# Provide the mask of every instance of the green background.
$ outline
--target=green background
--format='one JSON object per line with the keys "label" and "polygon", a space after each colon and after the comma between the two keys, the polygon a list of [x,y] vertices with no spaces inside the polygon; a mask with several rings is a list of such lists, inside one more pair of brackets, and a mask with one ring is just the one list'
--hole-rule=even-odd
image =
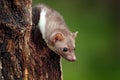
{"label": "green background", "polygon": [[65,20],[71,31],[77,31],[79,32],[76,39],[76,51],[77,61],[75,62],[69,62],[63,59],[62,63],[63,73],[63,79],[66,80],[120,80],[120,24],[120,14],[119,10],[120,7],[117,1],[118,0],[33,0],[33,5],[35,5],[39,3],[43,3],[51,7],[56,10],[62,14]]}

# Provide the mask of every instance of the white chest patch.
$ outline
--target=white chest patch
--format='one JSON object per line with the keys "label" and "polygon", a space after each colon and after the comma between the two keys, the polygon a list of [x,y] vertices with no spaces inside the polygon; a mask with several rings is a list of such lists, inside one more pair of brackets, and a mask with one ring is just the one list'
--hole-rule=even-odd
{"label": "white chest patch", "polygon": [[42,34],[42,37],[45,38],[45,32],[46,20],[46,13],[45,9],[42,9],[40,14],[40,18],[39,21],[38,26]]}

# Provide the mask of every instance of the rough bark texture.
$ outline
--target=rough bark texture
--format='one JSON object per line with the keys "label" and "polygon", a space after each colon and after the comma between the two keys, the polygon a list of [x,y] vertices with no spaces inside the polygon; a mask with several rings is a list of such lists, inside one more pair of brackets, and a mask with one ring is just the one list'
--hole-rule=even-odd
{"label": "rough bark texture", "polygon": [[31,6],[32,2],[31,0],[0,0],[0,80],[61,80],[61,74],[60,61],[60,57],[49,49],[42,38],[40,33],[36,28],[32,28],[32,10]]}

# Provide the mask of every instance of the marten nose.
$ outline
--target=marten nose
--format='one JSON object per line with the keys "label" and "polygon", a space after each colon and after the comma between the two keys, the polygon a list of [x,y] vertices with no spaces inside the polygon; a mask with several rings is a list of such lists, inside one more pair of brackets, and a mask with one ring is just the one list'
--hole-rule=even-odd
{"label": "marten nose", "polygon": [[76,57],[74,55],[73,58],[71,60],[72,62],[76,61]]}

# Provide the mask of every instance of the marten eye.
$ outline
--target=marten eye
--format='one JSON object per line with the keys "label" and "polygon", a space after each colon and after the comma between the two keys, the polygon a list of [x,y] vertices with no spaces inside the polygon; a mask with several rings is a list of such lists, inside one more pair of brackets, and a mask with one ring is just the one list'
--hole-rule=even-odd
{"label": "marten eye", "polygon": [[64,47],[63,50],[63,52],[67,52],[68,50],[68,48]]}

